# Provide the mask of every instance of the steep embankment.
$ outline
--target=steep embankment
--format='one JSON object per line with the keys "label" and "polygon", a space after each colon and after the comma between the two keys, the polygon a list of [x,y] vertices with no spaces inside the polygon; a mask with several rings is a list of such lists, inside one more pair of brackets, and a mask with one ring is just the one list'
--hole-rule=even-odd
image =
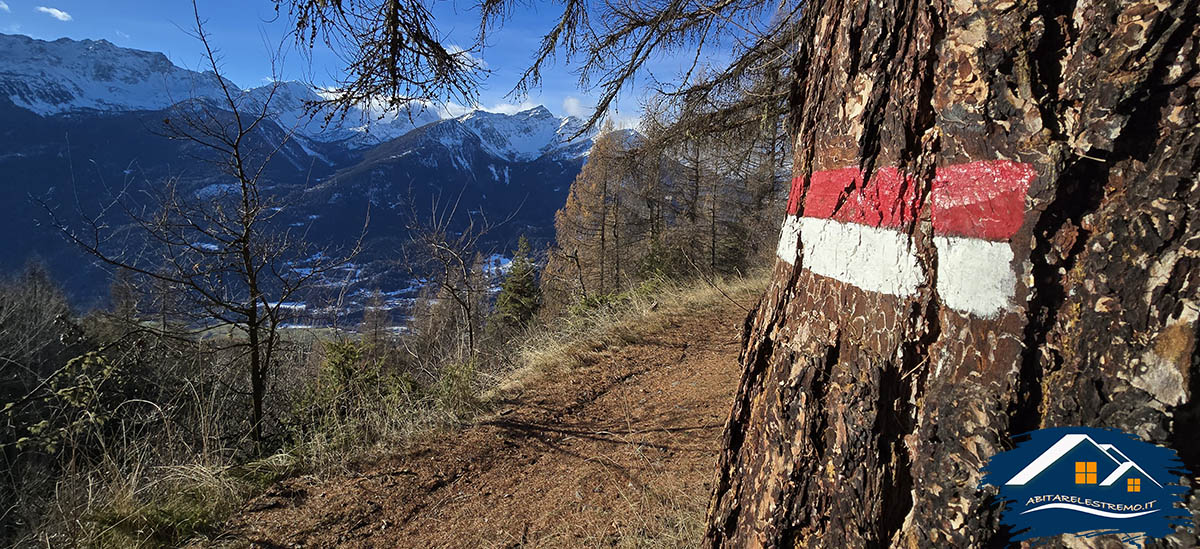
{"label": "steep embankment", "polygon": [[231,523],[220,544],[274,547],[465,547],[642,546],[691,547],[699,542],[723,425],[738,381],[737,352],[745,310],[722,298],[718,303],[685,312],[664,313],[663,328],[642,336],[638,342],[601,353],[570,373],[530,382],[495,414],[460,432],[412,446],[385,462],[354,473],[325,479],[302,477],[286,481],[250,503]]}

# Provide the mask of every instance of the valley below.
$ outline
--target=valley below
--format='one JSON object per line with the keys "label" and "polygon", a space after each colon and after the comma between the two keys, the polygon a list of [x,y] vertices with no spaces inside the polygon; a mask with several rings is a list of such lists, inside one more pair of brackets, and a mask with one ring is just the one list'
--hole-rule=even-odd
{"label": "valley below", "polygon": [[[414,230],[436,229],[457,234],[470,229],[478,234],[475,250],[493,264],[511,254],[519,236],[525,235],[538,251],[553,241],[553,221],[592,146],[595,131],[583,132],[580,119],[557,116],[541,105],[508,115],[479,110],[448,118],[421,107],[382,115],[356,109],[329,120],[309,107],[321,98],[312,87],[298,82],[274,82],[240,92],[235,102],[249,113],[263,107],[269,116],[247,136],[246,151],[263,168],[255,177],[269,211],[266,229],[280,240],[303,245],[277,266],[285,276],[304,276],[318,258],[344,260],[346,264],[315,277],[289,310],[287,324],[325,326],[357,322],[372,294],[381,293],[383,305],[400,320],[419,293],[424,275],[411,247]],[[177,134],[203,132],[187,126],[198,110],[218,122],[230,115],[213,74],[176,67],[161,53],[121,48],[103,40],[36,40],[25,36],[0,34],[0,159],[0,196],[14,212],[0,220],[0,231],[23,236],[0,243],[0,270],[17,271],[30,262],[42,263],[81,310],[107,308],[115,270],[68,242],[66,231],[88,233],[94,220],[102,229],[103,252],[123,257],[159,255],[127,212],[154,212],[167,188],[190,204],[203,205],[234,197],[238,188],[218,152]],[[212,241],[191,242],[199,248],[215,246]]]}

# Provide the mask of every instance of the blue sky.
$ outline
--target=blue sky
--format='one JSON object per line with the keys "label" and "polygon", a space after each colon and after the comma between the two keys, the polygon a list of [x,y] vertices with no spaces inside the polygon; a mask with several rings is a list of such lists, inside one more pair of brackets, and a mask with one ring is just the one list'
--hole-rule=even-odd
{"label": "blue sky", "polygon": [[[176,64],[193,69],[201,68],[202,57],[199,43],[182,31],[192,27],[191,3],[187,0],[0,0],[0,32],[25,34],[40,39],[105,39],[119,46],[163,52]],[[480,91],[480,106],[489,110],[510,111],[542,103],[557,114],[588,115],[595,96],[577,86],[577,77],[561,62],[545,71],[542,86],[522,99],[507,96],[535,52],[540,38],[551,25],[557,5],[523,4],[499,31],[493,34],[480,55],[491,73]],[[290,29],[286,14],[277,17],[271,0],[205,0],[200,3],[201,15],[207,20],[206,29],[221,52],[224,75],[246,88],[260,85],[272,75],[268,54],[282,42]],[[474,1],[449,0],[433,3],[431,7],[447,44],[470,45],[476,38],[478,17]],[[284,79],[310,79],[319,84],[331,83],[338,69],[336,58],[327,52],[316,50],[311,61],[291,47],[284,60],[283,73]],[[620,98],[614,117],[628,125],[639,111],[638,100],[645,93],[639,86],[648,80],[644,77]],[[658,79],[669,79],[683,72],[685,59],[665,57],[654,60],[651,68]],[[463,106],[450,105],[451,114],[463,110]]]}

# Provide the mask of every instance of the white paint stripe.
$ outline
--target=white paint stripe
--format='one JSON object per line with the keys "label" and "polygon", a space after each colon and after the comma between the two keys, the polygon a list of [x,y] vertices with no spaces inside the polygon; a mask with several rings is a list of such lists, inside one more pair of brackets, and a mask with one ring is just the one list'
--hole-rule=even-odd
{"label": "white paint stripe", "polygon": [[[817,218],[788,216],[783,225],[776,256],[794,266],[799,244],[803,244],[804,254],[802,266],[812,272],[844,282],[865,290],[903,297],[911,296],[924,278],[907,235],[895,230]],[[973,238],[934,236],[939,266],[937,290],[944,304],[958,311],[987,318],[1010,307],[1015,293],[1016,278],[1012,268],[1013,253],[1008,243]]]}
{"label": "white paint stripe", "polygon": [[937,291],[943,303],[956,310],[981,317],[990,317],[1010,308],[1015,293],[1016,277],[1012,267],[1013,253],[1009,243],[962,237],[934,236],[934,242],[938,252],[938,266]]}
{"label": "white paint stripe", "polygon": [[799,216],[787,215],[783,225],[779,243],[777,247],[777,257],[794,266],[798,251],[797,243],[799,238],[800,228]]}
{"label": "white paint stripe", "polygon": [[[853,223],[844,223],[828,219],[788,216],[780,243],[780,258],[793,264],[797,253],[796,242],[803,243],[803,267],[815,273],[848,283],[865,290],[900,296],[910,296],[924,277],[910,248],[907,236],[897,231]],[[799,239],[791,235],[799,231]]]}

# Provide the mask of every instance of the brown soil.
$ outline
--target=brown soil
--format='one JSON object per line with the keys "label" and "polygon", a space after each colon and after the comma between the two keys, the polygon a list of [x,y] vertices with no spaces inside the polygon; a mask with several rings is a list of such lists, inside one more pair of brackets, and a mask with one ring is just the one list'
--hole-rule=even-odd
{"label": "brown soil", "polygon": [[252,547],[580,547],[605,546],[693,547],[699,539],[719,448],[718,441],[738,381],[737,338],[745,312],[728,302],[704,311],[670,317],[666,328],[635,343],[606,352],[577,370],[532,383],[500,408],[500,412],[460,431],[410,448],[358,472],[332,478],[301,477],[284,481],[250,503],[233,520],[223,542]]}

